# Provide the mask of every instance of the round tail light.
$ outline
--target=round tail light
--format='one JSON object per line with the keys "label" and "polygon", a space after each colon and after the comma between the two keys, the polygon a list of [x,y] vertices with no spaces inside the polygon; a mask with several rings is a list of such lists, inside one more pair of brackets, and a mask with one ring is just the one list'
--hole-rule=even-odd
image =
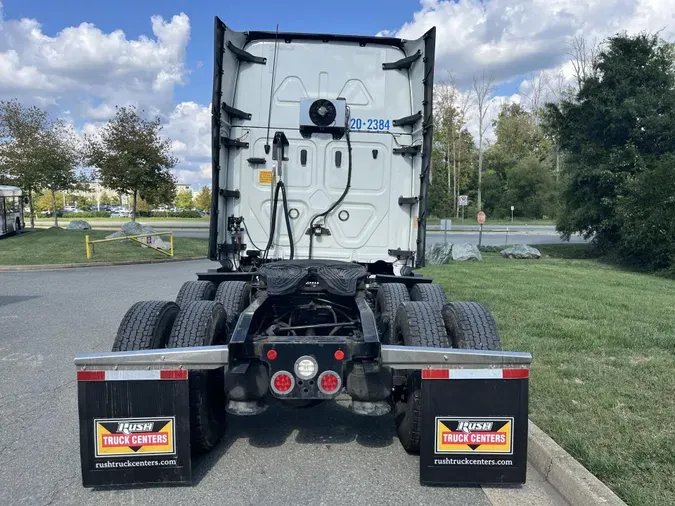
{"label": "round tail light", "polygon": [[336,373],[332,371],[324,371],[319,377],[318,382],[318,386],[320,391],[325,394],[333,394],[339,391],[341,387],[341,380],[340,376]]}
{"label": "round tail light", "polygon": [[289,373],[285,371],[278,371],[272,376],[271,381],[271,388],[276,394],[283,395],[290,393],[293,390],[295,382],[293,376]]}

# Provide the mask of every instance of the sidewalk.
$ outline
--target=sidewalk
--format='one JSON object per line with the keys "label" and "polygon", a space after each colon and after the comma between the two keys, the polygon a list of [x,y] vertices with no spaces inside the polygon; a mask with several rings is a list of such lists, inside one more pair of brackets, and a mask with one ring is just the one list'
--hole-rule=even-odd
{"label": "sidewalk", "polygon": [[493,506],[569,506],[569,503],[544,479],[543,475],[539,473],[528,460],[527,479],[527,483],[521,487],[493,486],[483,486],[482,488],[488,499]]}

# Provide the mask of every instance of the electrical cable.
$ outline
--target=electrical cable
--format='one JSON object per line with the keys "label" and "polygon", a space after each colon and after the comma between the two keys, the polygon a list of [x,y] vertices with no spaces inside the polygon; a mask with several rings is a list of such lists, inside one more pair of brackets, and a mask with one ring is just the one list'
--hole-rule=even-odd
{"label": "electrical cable", "polygon": [[283,209],[285,216],[285,220],[287,228],[287,232],[289,240],[290,248],[290,260],[294,260],[294,244],[292,230],[289,213],[287,198],[286,189],[282,182],[279,183],[283,185],[282,190]]}
{"label": "electrical cable", "polygon": [[278,42],[279,26],[277,23],[276,30],[274,52],[272,66],[273,64],[272,72],[272,76],[270,88],[269,100],[268,115],[267,124],[266,143],[264,147],[265,154],[269,154],[270,149],[269,140],[270,127],[271,123],[272,102],[274,90],[275,82],[277,60],[278,50]]}
{"label": "electrical cable", "polygon": [[263,252],[264,250],[258,247],[254,242],[250,234],[246,225],[245,221],[242,221],[247,238],[248,236],[249,241],[253,247],[255,249],[260,252]]}
{"label": "electrical cable", "polygon": [[325,217],[341,204],[344,199],[347,195],[351,186],[352,168],[352,149],[349,132],[348,128],[345,132],[345,134],[348,150],[348,169],[347,182],[344,191],[337,201],[334,202],[327,210],[322,213],[315,215],[310,221],[309,231],[310,235],[309,246],[309,250],[308,259],[312,258],[314,230],[314,222],[321,217]]}

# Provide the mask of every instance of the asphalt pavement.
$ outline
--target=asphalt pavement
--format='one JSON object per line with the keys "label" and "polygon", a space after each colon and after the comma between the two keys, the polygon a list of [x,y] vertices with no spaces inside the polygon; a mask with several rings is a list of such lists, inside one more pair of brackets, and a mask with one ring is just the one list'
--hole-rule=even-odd
{"label": "asphalt pavement", "polygon": [[215,266],[209,261],[202,261],[85,269],[0,273],[0,496],[0,505],[47,505],[87,505],[278,504],[439,504],[450,505],[563,504],[535,471],[531,471],[525,489],[436,488],[419,485],[419,458],[407,454],[397,440],[392,417],[366,418],[351,413],[342,402],[328,403],[309,409],[294,409],[276,404],[260,417],[245,418],[231,417],[226,436],[215,451],[196,462],[194,487],[140,488],[121,490],[89,490],[81,486],[76,384],[73,357],[79,353],[109,351],[119,322],[132,303],[141,300],[172,300],[184,281],[194,279],[196,273]]}

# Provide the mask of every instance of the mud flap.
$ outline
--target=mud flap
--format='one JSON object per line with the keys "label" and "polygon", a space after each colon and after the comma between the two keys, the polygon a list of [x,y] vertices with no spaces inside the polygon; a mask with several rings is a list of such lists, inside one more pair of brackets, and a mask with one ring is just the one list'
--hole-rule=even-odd
{"label": "mud flap", "polygon": [[83,487],[125,486],[147,484],[190,484],[192,475],[191,462],[189,414],[189,390],[187,370],[105,371],[79,370],[78,375],[78,398],[82,479]]}
{"label": "mud flap", "polygon": [[420,480],[422,484],[439,485],[521,484],[526,482],[529,369],[428,369],[422,371],[422,422],[420,456]]}

